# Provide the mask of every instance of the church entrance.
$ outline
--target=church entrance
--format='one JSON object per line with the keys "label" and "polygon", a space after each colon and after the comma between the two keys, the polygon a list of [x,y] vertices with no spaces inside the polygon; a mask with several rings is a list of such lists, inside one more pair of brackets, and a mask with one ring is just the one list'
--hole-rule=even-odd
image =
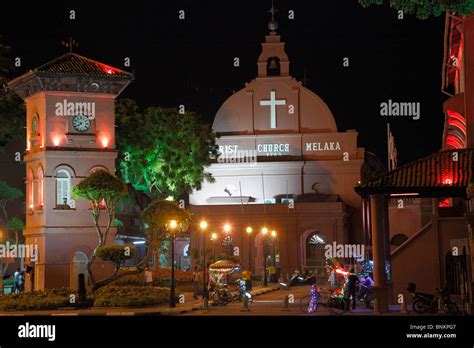
{"label": "church entrance", "polygon": [[85,278],[85,282],[86,288],[89,284],[88,273],[87,268],[88,258],[85,253],[81,251],[77,251],[71,261],[70,282],[70,288],[74,290],[78,290],[78,275],[83,274]]}
{"label": "church entrance", "polygon": [[304,261],[304,271],[310,271],[316,274],[317,277],[326,277],[325,264],[325,243],[326,245],[325,237],[317,231],[313,231],[308,234],[304,240],[305,257]]}

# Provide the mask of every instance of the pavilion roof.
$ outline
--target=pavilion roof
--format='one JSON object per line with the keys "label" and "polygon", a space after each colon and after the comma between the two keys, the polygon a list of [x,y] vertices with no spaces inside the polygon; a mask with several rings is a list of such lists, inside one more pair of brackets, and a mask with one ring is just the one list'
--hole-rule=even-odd
{"label": "pavilion roof", "polygon": [[132,74],[127,72],[91,59],[82,56],[75,53],[69,52],[35,69],[33,71],[42,74],[63,75],[86,76],[93,76],[107,78],[133,78]]}
{"label": "pavilion roof", "polygon": [[355,191],[362,196],[366,196],[372,194],[378,194],[415,193],[420,196],[431,197],[466,197],[466,187],[473,181],[474,149],[452,149],[441,151],[401,166],[387,173],[377,176],[359,184],[355,187]]}

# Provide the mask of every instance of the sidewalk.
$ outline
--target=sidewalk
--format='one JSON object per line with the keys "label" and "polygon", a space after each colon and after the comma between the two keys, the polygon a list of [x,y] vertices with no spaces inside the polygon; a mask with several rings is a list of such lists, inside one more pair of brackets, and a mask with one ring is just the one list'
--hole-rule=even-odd
{"label": "sidewalk", "polygon": [[[184,292],[185,303],[182,304],[177,302],[175,308],[171,308],[167,305],[162,305],[153,307],[135,308],[105,308],[75,309],[41,310],[33,311],[0,311],[0,316],[135,316],[158,315],[177,315],[203,309],[203,300],[201,299],[196,300],[192,298],[193,292]],[[276,285],[265,287],[257,287],[251,292],[253,296],[257,296],[271,292],[279,289],[280,288]]]}

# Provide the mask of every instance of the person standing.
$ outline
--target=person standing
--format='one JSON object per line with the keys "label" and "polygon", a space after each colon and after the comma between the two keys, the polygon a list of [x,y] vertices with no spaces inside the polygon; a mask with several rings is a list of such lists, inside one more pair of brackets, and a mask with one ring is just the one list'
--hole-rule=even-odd
{"label": "person standing", "polygon": [[145,285],[147,286],[151,286],[153,283],[153,274],[151,268],[152,267],[148,267],[145,272]]}
{"label": "person standing", "polygon": [[25,277],[24,272],[20,272],[19,276],[18,277],[18,292],[21,293],[24,291],[25,281]]}
{"label": "person standing", "polygon": [[19,290],[19,282],[20,272],[20,268],[17,268],[17,269],[14,274],[13,281],[13,293],[17,293]]}
{"label": "person standing", "polygon": [[352,298],[352,310],[356,309],[356,298],[357,286],[359,282],[358,276],[354,273],[354,270],[352,266],[349,270],[349,272],[347,282],[347,289],[348,293],[347,296],[348,298]]}

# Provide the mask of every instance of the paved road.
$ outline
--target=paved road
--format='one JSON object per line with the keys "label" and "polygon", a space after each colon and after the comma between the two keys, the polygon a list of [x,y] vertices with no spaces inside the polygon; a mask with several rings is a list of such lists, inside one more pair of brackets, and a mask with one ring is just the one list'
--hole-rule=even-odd
{"label": "paved road", "polygon": [[[241,311],[243,307],[241,302],[236,301],[225,306],[214,306],[210,307],[209,311],[205,310],[199,310],[184,314],[182,315],[292,315],[309,315],[301,311],[299,305],[301,298],[309,294],[310,294],[310,286],[299,286],[286,290],[279,290],[266,294],[255,297],[254,302],[249,305],[250,312]],[[286,295],[288,295],[293,298],[294,302],[289,304],[289,311],[282,311],[283,307],[283,302]],[[314,315],[329,315],[325,307],[321,306]],[[326,300],[327,296],[324,292],[323,295],[322,301]]]}

